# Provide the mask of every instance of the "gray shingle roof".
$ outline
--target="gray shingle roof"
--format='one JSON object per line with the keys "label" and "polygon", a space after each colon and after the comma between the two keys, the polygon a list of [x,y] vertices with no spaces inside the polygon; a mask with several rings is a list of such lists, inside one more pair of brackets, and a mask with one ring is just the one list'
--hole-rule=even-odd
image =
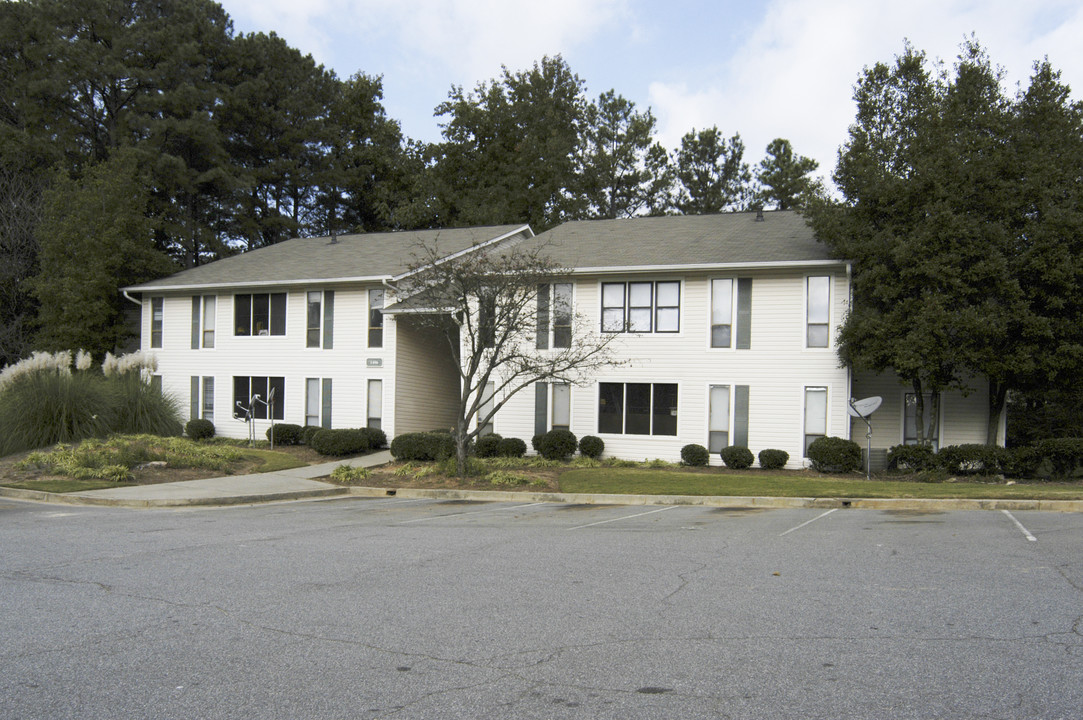
{"label": "gray shingle roof", "polygon": [[147,291],[192,288],[215,288],[295,284],[310,281],[326,281],[388,278],[408,271],[421,244],[435,245],[442,254],[452,254],[522,229],[524,225],[504,225],[500,226],[345,235],[339,236],[334,244],[328,237],[291,239],[275,245],[253,250],[126,289],[133,291]]}
{"label": "gray shingle roof", "polygon": [[791,211],[766,211],[758,222],[754,211],[713,215],[645,217],[623,219],[568,222],[522,242],[525,247],[543,243],[545,255],[562,267],[573,269],[600,269],[630,267],[780,263],[795,263],[832,260],[828,247],[816,241],[812,230],[801,216]]}

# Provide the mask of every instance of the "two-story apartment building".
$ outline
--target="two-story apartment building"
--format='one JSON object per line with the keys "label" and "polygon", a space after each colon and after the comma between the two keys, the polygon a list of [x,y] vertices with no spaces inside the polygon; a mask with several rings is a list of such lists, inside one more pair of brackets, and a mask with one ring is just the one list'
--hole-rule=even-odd
{"label": "two-story apartment building", "polygon": [[[492,421],[493,432],[525,439],[554,427],[567,427],[578,436],[599,435],[611,457],[677,459],[685,443],[705,444],[718,463],[717,450],[727,445],[787,450],[791,467],[801,467],[808,443],[823,435],[851,437],[864,445],[865,425],[847,414],[849,398],[880,394],[884,403],[874,416],[874,460],[888,447],[906,441],[914,425],[907,387],[891,376],[857,377],[839,363],[834,342],[850,301],[848,263],[832,258],[801,217],[791,211],[570,222],[536,236],[526,227],[513,226],[291,240],[136,287],[144,307],[142,348],[157,355],[164,388],[189,401],[190,415],[212,418],[220,435],[244,436],[248,428],[233,415],[244,415],[252,395],[276,395],[273,409],[256,402],[250,413],[258,430],[276,420],[337,427],[380,426],[390,435],[452,425],[459,376],[443,340],[412,323],[410,312],[381,311],[399,301],[397,283],[411,268],[411,254],[423,243],[434,243],[446,254],[538,245],[567,274],[550,288],[543,304],[548,332],[536,338],[542,351],[571,341],[570,317],[613,337],[612,352],[620,362],[575,386],[545,381],[508,399]],[[985,397],[980,388],[966,397],[952,394],[939,402],[941,444],[985,441]]]}

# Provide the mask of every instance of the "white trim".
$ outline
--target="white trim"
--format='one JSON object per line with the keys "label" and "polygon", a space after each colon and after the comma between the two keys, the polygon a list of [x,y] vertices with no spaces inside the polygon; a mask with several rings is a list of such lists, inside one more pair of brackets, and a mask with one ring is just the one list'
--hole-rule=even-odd
{"label": "white trim", "polygon": [[595,267],[571,268],[566,271],[571,274],[597,274],[682,272],[689,271],[714,271],[723,270],[797,268],[843,267],[848,264],[839,260],[812,260],[810,261],[779,261],[757,262],[721,263],[709,263],[674,265],[609,266]]}
{"label": "white trim", "polygon": [[214,290],[229,291],[235,288],[270,288],[269,292],[275,288],[284,287],[292,287],[332,284],[346,284],[382,282],[392,276],[382,275],[377,276],[342,277],[334,278],[308,278],[288,280],[271,280],[228,282],[221,282],[181,285],[158,285],[154,286],[146,285],[132,286],[120,289],[126,296],[129,291],[152,293],[175,292],[197,290]]}

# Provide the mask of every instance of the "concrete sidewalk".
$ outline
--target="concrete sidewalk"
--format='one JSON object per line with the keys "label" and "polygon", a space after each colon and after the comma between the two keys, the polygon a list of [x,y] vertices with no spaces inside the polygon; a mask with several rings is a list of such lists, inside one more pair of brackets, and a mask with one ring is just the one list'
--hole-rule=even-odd
{"label": "concrete sidewalk", "polygon": [[373,467],[389,463],[392,459],[389,450],[363,456],[274,472],[221,477],[179,482],[129,486],[65,494],[46,493],[35,491],[0,488],[0,494],[14,498],[73,504],[137,507],[162,507],[196,505],[228,505],[335,496],[351,494],[349,488],[317,480],[330,475],[337,466]]}

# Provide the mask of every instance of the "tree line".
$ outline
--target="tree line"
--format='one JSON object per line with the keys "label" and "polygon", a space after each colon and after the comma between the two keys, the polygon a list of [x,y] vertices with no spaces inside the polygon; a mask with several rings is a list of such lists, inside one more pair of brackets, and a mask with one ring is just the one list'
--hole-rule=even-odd
{"label": "tree line", "polygon": [[408,139],[382,106],[382,79],[359,73],[343,80],[272,33],[235,34],[228,14],[213,0],[23,0],[2,0],[0,9],[0,233],[0,367],[38,349],[87,348],[99,356],[116,347],[126,332],[119,287],[297,236],[523,222],[540,231],[569,219],[712,212],[765,204],[787,208],[807,186],[816,162],[795,154],[786,140],[775,140],[755,172],[750,171],[739,134],[726,138],[716,127],[689,132],[671,154],[655,140],[655,117],[611,90],[589,101],[582,81],[561,57],[547,57],[519,73],[507,70],[469,91],[454,86],[437,109],[443,140],[427,144]]}

